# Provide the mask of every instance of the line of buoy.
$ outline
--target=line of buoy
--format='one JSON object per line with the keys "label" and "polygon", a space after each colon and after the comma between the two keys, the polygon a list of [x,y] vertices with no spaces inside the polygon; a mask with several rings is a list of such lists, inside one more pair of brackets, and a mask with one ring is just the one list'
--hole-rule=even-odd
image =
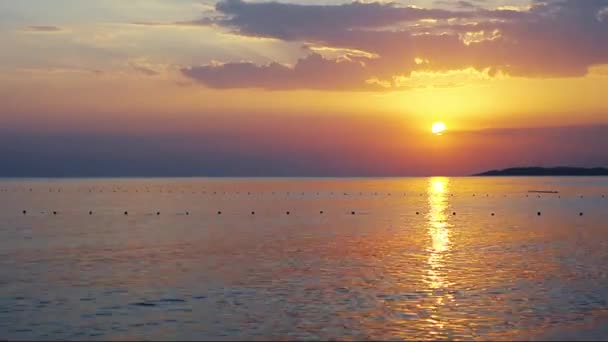
{"label": "line of buoy", "polygon": [[[25,210],[20,211],[23,215],[27,215],[29,211]],[[128,217],[129,213],[129,212],[124,210],[123,215]],[[88,210],[88,215],[93,215],[94,212],[92,210]],[[189,216],[191,212],[187,211],[184,211],[183,214]],[[354,211],[350,211],[350,215],[356,215],[356,211],[352,210]],[[49,213],[51,213],[54,215],[58,215],[58,211],[53,211]],[[156,216],[160,216],[162,212],[158,211],[157,210],[156,215]],[[538,210],[537,215],[537,216],[541,216],[543,212],[539,211]],[[491,217],[492,216],[496,216],[496,212],[490,212]],[[318,214],[325,214],[324,210],[320,210]],[[285,212],[286,216],[291,214],[290,210]],[[252,215],[256,215],[256,211],[251,211],[250,214]],[[223,211],[217,211],[217,215],[221,215]],[[420,211],[416,211],[414,215],[420,215]],[[579,216],[584,216],[584,212],[579,212]],[[456,216],[457,212],[453,211],[451,215]],[[42,211],[41,213],[42,215],[46,212]]]}

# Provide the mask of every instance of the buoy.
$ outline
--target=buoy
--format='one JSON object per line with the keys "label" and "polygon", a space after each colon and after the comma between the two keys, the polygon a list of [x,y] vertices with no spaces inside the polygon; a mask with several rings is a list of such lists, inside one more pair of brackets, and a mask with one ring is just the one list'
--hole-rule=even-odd
{"label": "buoy", "polygon": [[253,211],[252,210],[251,215],[255,215],[255,211]]}
{"label": "buoy", "polygon": [[355,215],[355,211],[351,211],[351,215]]}
{"label": "buoy", "polygon": [[220,211],[218,211],[217,214],[220,215],[223,213]]}
{"label": "buoy", "polygon": [[290,212],[288,211],[285,213],[288,215],[290,215]]}
{"label": "buoy", "polygon": [[156,215],[159,216],[160,214],[159,210],[158,212],[157,210]]}
{"label": "buoy", "polygon": [[537,216],[541,216],[541,212],[537,212]]}
{"label": "buoy", "polygon": [[23,215],[26,215],[28,213],[26,212],[28,211],[24,210],[22,211]]}
{"label": "buoy", "polygon": [[491,213],[491,216],[495,216],[495,213]]}
{"label": "buoy", "polygon": [[53,215],[57,215],[57,212],[55,211],[53,211]]}
{"label": "buoy", "polygon": [[126,211],[125,210],[124,215],[128,215],[128,211]]}
{"label": "buoy", "polygon": [[453,212],[454,217],[456,214],[456,212]]}
{"label": "buoy", "polygon": [[189,216],[189,212],[187,210],[185,214],[188,216]]}
{"label": "buoy", "polygon": [[583,216],[583,212],[581,212],[580,211],[579,216]]}
{"label": "buoy", "polygon": [[321,210],[320,213],[321,214],[323,214],[325,212]]}
{"label": "buoy", "polygon": [[419,215],[419,212],[417,210],[416,215]]}
{"label": "buoy", "polygon": [[89,215],[92,215],[94,213],[91,211],[89,211]]}

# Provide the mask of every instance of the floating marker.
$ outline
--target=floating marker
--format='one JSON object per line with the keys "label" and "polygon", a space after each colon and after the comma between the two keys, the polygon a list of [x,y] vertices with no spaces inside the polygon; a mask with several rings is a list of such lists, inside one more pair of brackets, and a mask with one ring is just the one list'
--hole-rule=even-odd
{"label": "floating marker", "polygon": [[24,210],[22,211],[23,215],[26,215],[28,213],[26,212],[28,211]]}
{"label": "floating marker", "polygon": [[541,216],[541,212],[537,212],[537,216]]}
{"label": "floating marker", "polygon": [[290,215],[290,212],[288,211],[287,210],[286,215]]}
{"label": "floating marker", "polygon": [[57,215],[57,212],[55,211],[53,211],[53,215]]}
{"label": "floating marker", "polygon": [[495,216],[495,213],[491,213],[491,216]]}
{"label": "floating marker", "polygon": [[580,211],[579,216],[583,216],[583,212],[581,212]]}
{"label": "floating marker", "polygon": [[253,211],[252,210],[251,215],[255,215],[255,211]]}
{"label": "floating marker", "polygon": [[185,214],[188,216],[190,215],[190,214],[187,210]]}
{"label": "floating marker", "polygon": [[126,211],[125,210],[124,215],[128,215],[128,211]]}
{"label": "floating marker", "polygon": [[355,215],[355,211],[351,211],[351,215]]}
{"label": "floating marker", "polygon": [[456,214],[456,212],[453,212],[454,217]]}
{"label": "floating marker", "polygon": [[223,213],[220,211],[218,211],[217,214],[220,215]]}
{"label": "floating marker", "polygon": [[321,210],[320,213],[321,214],[323,214],[325,212]]}
{"label": "floating marker", "polygon": [[94,213],[91,211],[89,211],[88,214],[91,215]]}
{"label": "floating marker", "polygon": [[417,210],[416,215],[419,215],[419,212]]}

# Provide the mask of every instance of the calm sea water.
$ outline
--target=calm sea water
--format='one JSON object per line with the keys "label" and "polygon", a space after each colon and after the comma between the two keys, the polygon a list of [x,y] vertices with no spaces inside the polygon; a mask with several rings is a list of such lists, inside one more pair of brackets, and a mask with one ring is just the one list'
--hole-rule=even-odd
{"label": "calm sea water", "polygon": [[[608,339],[608,178],[415,178],[391,179],[116,179],[0,180],[0,339],[225,339]],[[528,191],[559,191],[552,194]]]}

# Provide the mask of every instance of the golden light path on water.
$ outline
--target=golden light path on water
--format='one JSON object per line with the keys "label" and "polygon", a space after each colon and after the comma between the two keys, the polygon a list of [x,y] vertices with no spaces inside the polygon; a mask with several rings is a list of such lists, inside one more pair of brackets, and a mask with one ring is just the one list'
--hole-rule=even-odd
{"label": "golden light path on water", "polygon": [[437,329],[433,335],[440,334],[444,327],[443,319],[438,313],[441,307],[448,301],[454,301],[453,296],[446,291],[450,284],[449,280],[447,276],[446,265],[450,256],[451,245],[450,238],[450,230],[451,226],[448,219],[450,216],[448,212],[449,203],[448,199],[449,189],[449,179],[441,177],[430,178],[427,192],[429,209],[428,216],[428,234],[430,238],[430,244],[427,248],[428,256],[428,265],[427,274],[424,280],[436,299],[436,303],[434,307],[435,314],[431,315],[429,322],[433,324]]}

